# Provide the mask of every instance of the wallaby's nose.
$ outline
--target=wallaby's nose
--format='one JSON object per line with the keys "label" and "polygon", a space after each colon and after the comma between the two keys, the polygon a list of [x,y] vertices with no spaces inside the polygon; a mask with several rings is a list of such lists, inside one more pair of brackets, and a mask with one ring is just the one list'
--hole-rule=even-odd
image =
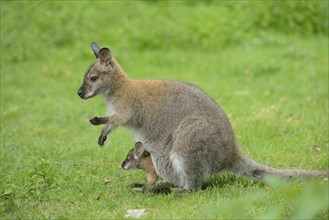
{"label": "wallaby's nose", "polygon": [[121,165],[121,166],[124,170],[124,161]]}
{"label": "wallaby's nose", "polygon": [[83,93],[82,89],[81,88],[78,90],[78,94],[81,98],[83,94]]}

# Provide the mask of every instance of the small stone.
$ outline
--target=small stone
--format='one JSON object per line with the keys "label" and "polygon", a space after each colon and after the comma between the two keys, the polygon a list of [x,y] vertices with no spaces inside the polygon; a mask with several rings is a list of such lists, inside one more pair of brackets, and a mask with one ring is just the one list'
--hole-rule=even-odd
{"label": "small stone", "polygon": [[146,209],[130,209],[126,212],[128,213],[125,215],[126,218],[130,217],[134,218],[138,218],[145,214]]}

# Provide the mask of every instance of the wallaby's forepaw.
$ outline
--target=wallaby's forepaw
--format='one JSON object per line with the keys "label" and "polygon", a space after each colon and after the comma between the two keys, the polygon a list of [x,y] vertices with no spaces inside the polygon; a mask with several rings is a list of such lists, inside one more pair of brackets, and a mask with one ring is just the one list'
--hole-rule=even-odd
{"label": "wallaby's forepaw", "polygon": [[98,143],[100,147],[103,147],[105,142],[107,138],[107,136],[100,135],[98,139]]}
{"label": "wallaby's forepaw", "polygon": [[94,125],[97,125],[104,124],[104,122],[103,118],[93,117],[95,118],[90,119],[90,123]]}
{"label": "wallaby's forepaw", "polygon": [[100,121],[98,117],[93,117],[95,118],[90,119],[90,123],[94,125],[99,125],[100,123]]}

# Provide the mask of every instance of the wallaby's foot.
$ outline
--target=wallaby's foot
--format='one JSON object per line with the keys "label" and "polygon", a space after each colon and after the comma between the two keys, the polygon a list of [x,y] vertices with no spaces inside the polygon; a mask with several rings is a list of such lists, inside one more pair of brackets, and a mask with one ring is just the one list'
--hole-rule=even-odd
{"label": "wallaby's foot", "polygon": [[107,138],[107,136],[100,135],[98,139],[98,143],[100,147],[103,147],[105,142]]}
{"label": "wallaby's foot", "polygon": [[132,188],[140,188],[145,186],[145,184],[138,183],[134,183],[129,186]]}
{"label": "wallaby's foot", "polygon": [[155,194],[162,194],[167,195],[171,193],[172,191],[173,190],[169,187],[164,187],[166,188],[159,188],[151,189],[150,191]]}
{"label": "wallaby's foot", "polygon": [[147,184],[145,185],[141,188],[141,192],[150,191],[150,190],[154,184],[155,183],[151,184]]}
{"label": "wallaby's foot", "polygon": [[149,191],[154,194],[164,194],[166,195],[171,193],[171,191],[172,191],[170,187],[162,188],[156,188],[152,189],[154,188],[148,186],[144,184],[138,183],[134,183],[129,186],[132,188],[141,188],[141,190],[139,190],[143,193]]}
{"label": "wallaby's foot", "polygon": [[91,119],[90,118],[90,123],[94,125],[96,125],[105,124],[106,122],[106,118],[105,117],[97,118],[99,117],[95,117]]}
{"label": "wallaby's foot", "polygon": [[153,185],[152,186],[145,184],[147,185],[144,185],[141,189],[141,191],[142,193],[149,192],[152,194],[162,194],[167,195],[171,193],[172,191],[170,187],[160,187]]}

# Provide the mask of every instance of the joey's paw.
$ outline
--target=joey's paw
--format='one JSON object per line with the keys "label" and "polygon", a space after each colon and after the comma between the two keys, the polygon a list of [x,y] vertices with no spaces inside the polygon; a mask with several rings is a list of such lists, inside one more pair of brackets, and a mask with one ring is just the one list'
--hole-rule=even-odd
{"label": "joey's paw", "polygon": [[100,147],[103,147],[105,142],[107,138],[107,136],[104,136],[100,135],[98,139],[98,143]]}
{"label": "joey's paw", "polygon": [[129,186],[132,188],[139,188],[144,187],[144,184],[138,183],[134,183]]}
{"label": "joey's paw", "polygon": [[97,117],[93,117],[95,118],[90,119],[90,123],[94,125],[100,125],[101,123],[101,119]]}

